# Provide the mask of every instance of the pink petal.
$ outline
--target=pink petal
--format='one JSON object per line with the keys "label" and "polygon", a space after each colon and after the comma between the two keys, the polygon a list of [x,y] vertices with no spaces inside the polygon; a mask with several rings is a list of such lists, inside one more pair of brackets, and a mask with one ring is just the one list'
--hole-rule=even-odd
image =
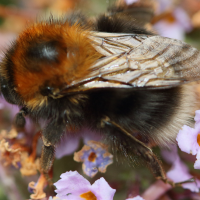
{"label": "pink petal", "polygon": [[177,7],[174,11],[173,13],[176,19],[179,24],[184,30],[184,31],[188,32],[192,30],[192,24],[190,19],[186,12],[181,8],[179,7]]}
{"label": "pink petal", "polygon": [[183,40],[185,35],[185,32],[182,26],[176,22],[172,23],[167,23],[169,22],[163,20],[161,21],[160,21],[154,25],[155,30],[162,36],[164,37],[175,38],[173,39]]}
{"label": "pink petal", "polygon": [[186,189],[189,189],[190,191],[198,193],[199,192],[199,188],[197,184],[194,182],[190,183],[186,183],[182,184],[182,187]]}
{"label": "pink petal", "polygon": [[[172,151],[166,150],[162,150],[162,155],[165,160],[170,164],[173,164],[170,170],[170,171],[167,172],[167,177],[174,181],[175,183],[187,180],[191,178],[190,173],[189,175],[187,166],[182,163],[178,155],[177,148],[177,147],[178,146],[174,145],[170,148],[171,150]],[[177,173],[178,172],[180,173]]]}
{"label": "pink petal", "polygon": [[178,134],[176,139],[178,143],[179,148],[184,152],[188,153],[189,154],[196,155],[199,148],[200,148],[197,142],[197,137],[199,130],[191,128],[188,126],[184,125],[182,128],[182,130],[180,130]]}
{"label": "pink petal", "polygon": [[167,177],[174,181],[175,183],[185,181],[193,177],[188,173],[188,169],[186,165],[179,160],[181,159],[177,159],[174,163],[170,171],[167,172]]}
{"label": "pink petal", "polygon": [[91,190],[91,186],[89,181],[87,180],[77,172],[75,171],[71,171],[61,174],[61,180],[60,180],[53,184],[56,186],[57,190],[54,191],[58,194],[56,196],[63,199],[67,198],[67,200],[84,200],[79,196],[82,194],[87,192]]}
{"label": "pink petal", "polygon": [[61,199],[58,197],[52,197],[50,196],[48,200],[63,200],[65,199]]}
{"label": "pink petal", "polygon": [[199,123],[200,121],[200,110],[196,110],[198,111],[195,111],[195,115],[194,119],[196,123]]}
{"label": "pink petal", "polygon": [[149,186],[151,187],[148,187],[142,195],[144,199],[149,200],[154,200],[158,199],[169,190],[173,187],[168,184],[165,184],[163,181],[159,180],[157,181],[154,183]]}
{"label": "pink petal", "polygon": [[200,169],[200,160],[199,159],[195,161],[194,165],[194,169]]}
{"label": "pink petal", "polygon": [[[187,167],[184,163],[179,160],[181,159],[177,159],[174,163],[171,170],[167,172],[167,177],[169,178],[176,183],[186,181],[192,178],[192,177],[189,173],[189,171]],[[186,183],[182,184],[182,186],[183,188],[191,190],[193,192],[199,192],[199,188],[197,184],[194,182],[190,182],[192,183]]]}
{"label": "pink petal", "polygon": [[129,198],[125,200],[145,200],[143,198],[138,195],[139,196],[137,196],[133,198]]}
{"label": "pink petal", "polygon": [[132,4],[136,2],[138,2],[138,0],[125,0],[125,3],[128,5]]}
{"label": "pink petal", "polygon": [[196,169],[200,169],[200,150],[199,150],[196,157],[197,159],[194,164],[194,168]]}
{"label": "pink petal", "polygon": [[169,9],[172,5],[172,1],[171,0],[165,1],[167,0],[160,0],[158,1],[159,3],[157,9],[157,13],[159,14]]}
{"label": "pink petal", "polygon": [[99,180],[95,181],[93,185],[92,186],[92,190],[91,190],[95,195],[97,198],[97,200],[113,200],[114,195],[116,191],[116,190],[111,188],[105,180],[104,178],[100,178]]}
{"label": "pink petal", "polygon": [[177,145],[172,145],[168,148],[170,148],[170,150],[166,149],[163,149],[161,152],[162,156],[167,163],[172,164],[175,160],[179,158],[177,150]]}
{"label": "pink petal", "polygon": [[78,147],[80,138],[78,137],[70,137],[67,136],[63,137],[61,141],[56,150],[56,151],[55,155],[57,159],[59,159],[64,156],[67,155],[69,155],[75,152]]}

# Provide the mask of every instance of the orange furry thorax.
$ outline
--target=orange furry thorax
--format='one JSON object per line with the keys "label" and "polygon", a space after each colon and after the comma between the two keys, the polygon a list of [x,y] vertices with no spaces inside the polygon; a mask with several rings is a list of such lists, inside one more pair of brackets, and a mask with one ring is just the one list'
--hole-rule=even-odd
{"label": "orange furry thorax", "polygon": [[[88,37],[89,31],[82,28],[79,24],[71,25],[67,23],[60,24],[58,23],[37,23],[28,28],[20,34],[16,42],[16,48],[11,59],[15,66],[13,70],[14,76],[14,84],[18,92],[24,101],[26,103],[33,107],[45,100],[39,92],[40,88],[46,83],[55,88],[59,88],[70,83],[75,80],[85,78],[90,72],[89,68],[95,61],[101,57],[101,56],[93,47],[89,38]],[[40,49],[40,45],[47,44],[49,43],[54,45],[53,53],[56,55],[56,59],[52,60],[49,51],[47,61],[44,59],[40,59],[40,54],[36,52]],[[28,53],[32,51],[32,54]]]}

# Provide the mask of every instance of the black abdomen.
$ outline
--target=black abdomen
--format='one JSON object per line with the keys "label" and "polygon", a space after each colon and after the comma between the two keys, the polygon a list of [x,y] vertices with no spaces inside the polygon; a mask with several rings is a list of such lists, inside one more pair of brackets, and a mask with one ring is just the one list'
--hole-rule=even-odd
{"label": "black abdomen", "polygon": [[86,109],[87,116],[86,120],[90,126],[94,126],[100,122],[103,117],[108,116],[112,120],[131,133],[136,132],[149,136],[154,133],[155,130],[162,129],[162,127],[167,125],[169,121],[173,118],[173,116],[178,110],[181,98],[181,87],[176,87],[174,88],[166,89],[152,90],[116,89],[103,89],[89,93],[89,100],[88,105]]}

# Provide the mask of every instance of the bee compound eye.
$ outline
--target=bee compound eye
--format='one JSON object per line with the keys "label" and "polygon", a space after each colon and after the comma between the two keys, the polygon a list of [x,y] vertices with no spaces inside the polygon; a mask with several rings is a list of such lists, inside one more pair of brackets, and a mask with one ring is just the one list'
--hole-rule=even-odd
{"label": "bee compound eye", "polygon": [[52,88],[48,86],[46,87],[41,90],[41,94],[44,96],[48,96],[48,95],[52,94]]}

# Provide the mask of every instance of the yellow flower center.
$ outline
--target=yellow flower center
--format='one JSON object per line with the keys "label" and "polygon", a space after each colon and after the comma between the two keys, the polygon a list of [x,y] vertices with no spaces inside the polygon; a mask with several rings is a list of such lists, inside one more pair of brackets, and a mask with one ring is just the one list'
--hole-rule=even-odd
{"label": "yellow flower center", "polygon": [[85,199],[86,200],[97,200],[97,197],[90,191],[85,193],[84,193],[80,195],[80,197]]}
{"label": "yellow flower center", "polygon": [[197,142],[199,145],[200,147],[200,132],[197,136]]}

